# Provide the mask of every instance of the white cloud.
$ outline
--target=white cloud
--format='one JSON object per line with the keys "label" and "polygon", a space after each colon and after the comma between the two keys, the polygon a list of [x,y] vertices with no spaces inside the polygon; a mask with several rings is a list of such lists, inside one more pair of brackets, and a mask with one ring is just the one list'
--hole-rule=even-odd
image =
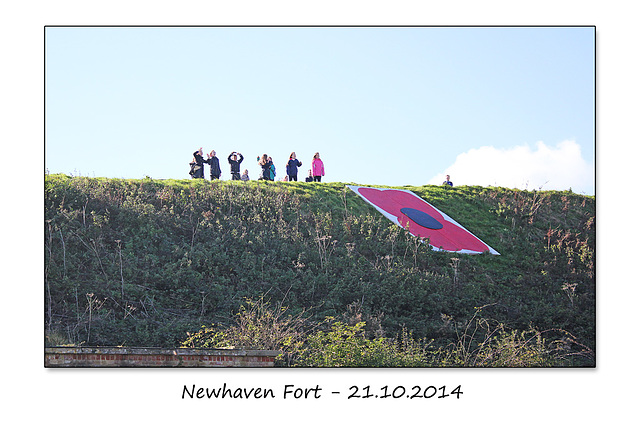
{"label": "white cloud", "polygon": [[469,185],[496,186],[521,189],[566,190],[570,188],[577,193],[594,194],[594,185],[595,167],[583,159],[580,147],[575,141],[567,140],[549,148],[543,141],[537,143],[534,151],[528,144],[506,149],[500,149],[490,146],[473,149],[459,155],[453,165],[430,180],[429,184],[441,184],[446,174],[451,175],[451,181],[456,185]]}

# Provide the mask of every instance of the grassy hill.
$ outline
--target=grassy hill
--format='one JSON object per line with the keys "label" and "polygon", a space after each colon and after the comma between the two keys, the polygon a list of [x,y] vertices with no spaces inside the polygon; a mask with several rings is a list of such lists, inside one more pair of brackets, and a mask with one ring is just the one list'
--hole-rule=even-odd
{"label": "grassy hill", "polygon": [[400,338],[410,332],[412,339],[437,352],[446,349],[472,353],[471,347],[496,339],[544,340],[546,352],[563,352],[553,366],[594,366],[595,338],[595,198],[566,192],[513,190],[504,188],[420,186],[406,187],[455,219],[502,255],[465,255],[434,251],[383,217],[342,183],[300,183],[185,180],[127,180],[46,175],[45,180],[45,331],[49,344],[151,346],[177,346],[205,330],[222,331],[239,323],[237,314],[250,301],[265,301],[291,316],[304,314],[309,331],[330,331],[322,326],[328,317],[346,327],[357,327],[362,339],[393,339],[397,349],[403,346]]}

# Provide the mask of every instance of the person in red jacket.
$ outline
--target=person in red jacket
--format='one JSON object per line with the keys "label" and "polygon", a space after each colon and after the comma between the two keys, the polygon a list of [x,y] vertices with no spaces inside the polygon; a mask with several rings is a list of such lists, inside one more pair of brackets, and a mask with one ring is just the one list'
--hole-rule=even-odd
{"label": "person in red jacket", "polygon": [[316,152],[313,158],[312,163],[312,173],[314,178],[314,182],[321,182],[321,177],[325,175],[324,166],[323,162],[320,158],[320,156],[318,152]]}

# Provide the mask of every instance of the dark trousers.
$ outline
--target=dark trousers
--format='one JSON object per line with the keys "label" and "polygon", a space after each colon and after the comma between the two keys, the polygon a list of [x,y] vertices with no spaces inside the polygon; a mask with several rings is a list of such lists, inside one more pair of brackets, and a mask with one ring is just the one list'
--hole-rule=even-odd
{"label": "dark trousers", "polygon": [[321,176],[314,176],[314,182],[321,182]]}

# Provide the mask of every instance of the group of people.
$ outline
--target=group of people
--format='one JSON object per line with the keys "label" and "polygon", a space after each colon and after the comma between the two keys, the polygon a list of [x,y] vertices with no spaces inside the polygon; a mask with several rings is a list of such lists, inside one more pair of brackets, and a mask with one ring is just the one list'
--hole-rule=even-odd
{"label": "group of people", "polygon": [[[211,180],[215,180],[220,179],[222,172],[219,161],[214,150],[207,154],[207,159],[204,159],[203,149],[201,146],[200,149],[194,152],[192,161],[190,164],[191,168],[189,173],[194,178],[199,178],[204,179],[204,163],[210,165],[210,174]],[[228,162],[230,166],[231,179],[246,181],[250,180],[248,171],[246,168],[241,175],[240,171],[240,166],[244,159],[242,154],[234,151],[228,157]],[[257,157],[258,164],[261,168],[261,175],[257,180],[263,180],[274,181],[276,176],[276,169],[272,158],[266,154]],[[313,157],[309,174],[305,179],[306,182],[320,182],[325,173],[323,163],[318,152],[316,152]],[[286,165],[286,174],[281,181],[298,181],[298,169],[302,166],[302,162],[298,160],[295,152],[292,152]],[[442,185],[454,186],[447,174],[446,178]]]}
{"label": "group of people", "polygon": [[[207,154],[207,158],[205,160],[202,147],[193,153],[193,158],[190,164],[190,175],[194,178],[199,178],[204,179],[204,163],[210,165],[210,174],[211,180],[220,179],[222,173],[219,160],[214,150]],[[248,181],[250,179],[247,168],[240,175],[240,165],[244,159],[242,154],[234,151],[229,155],[227,160],[230,165],[231,179],[236,180]],[[276,170],[272,158],[266,154],[257,157],[258,163],[262,170],[259,180],[265,180],[274,181],[276,176]],[[321,178],[325,175],[324,166],[319,154],[315,152],[309,172],[309,176],[304,180],[307,182],[321,182]],[[282,181],[298,181],[298,168],[302,167],[302,162],[298,160],[295,152],[292,152],[286,166],[286,175]]]}

